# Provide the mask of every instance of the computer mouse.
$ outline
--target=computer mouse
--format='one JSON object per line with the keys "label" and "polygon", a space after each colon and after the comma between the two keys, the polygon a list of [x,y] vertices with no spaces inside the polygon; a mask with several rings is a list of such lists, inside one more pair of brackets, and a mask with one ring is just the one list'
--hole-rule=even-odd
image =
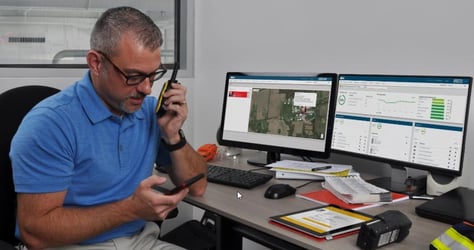
{"label": "computer mouse", "polygon": [[274,184],[267,188],[267,189],[264,194],[264,197],[270,199],[278,199],[289,196],[295,194],[296,190],[297,189],[287,184]]}

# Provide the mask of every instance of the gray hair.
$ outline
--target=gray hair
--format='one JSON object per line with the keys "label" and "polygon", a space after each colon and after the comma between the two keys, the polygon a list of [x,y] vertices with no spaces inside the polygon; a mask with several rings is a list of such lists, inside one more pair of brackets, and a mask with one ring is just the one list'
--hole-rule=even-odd
{"label": "gray hair", "polygon": [[108,9],[98,19],[91,33],[90,42],[91,49],[101,51],[112,57],[115,56],[117,47],[122,35],[133,35],[137,43],[151,50],[156,50],[162,45],[163,41],[162,33],[159,28],[149,16],[134,8],[125,6]]}

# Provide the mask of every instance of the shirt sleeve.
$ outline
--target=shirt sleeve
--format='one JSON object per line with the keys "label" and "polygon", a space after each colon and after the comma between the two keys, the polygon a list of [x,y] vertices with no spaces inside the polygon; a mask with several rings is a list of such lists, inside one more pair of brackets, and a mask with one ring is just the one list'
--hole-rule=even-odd
{"label": "shirt sleeve", "polygon": [[163,145],[160,140],[159,143],[159,147],[157,156],[156,161],[157,166],[163,167],[165,168],[169,168],[171,165],[172,164],[170,155],[168,151]]}
{"label": "shirt sleeve", "polygon": [[16,192],[40,193],[66,190],[70,183],[74,168],[71,155],[72,153],[71,142],[68,137],[63,128],[57,125],[62,121],[53,111],[48,108],[39,108],[31,111],[22,122],[12,141],[10,155]]}

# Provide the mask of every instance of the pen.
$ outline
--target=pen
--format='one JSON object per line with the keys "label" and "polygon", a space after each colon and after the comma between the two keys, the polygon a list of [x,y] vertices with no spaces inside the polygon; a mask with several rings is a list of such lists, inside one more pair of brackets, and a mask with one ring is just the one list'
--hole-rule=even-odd
{"label": "pen", "polygon": [[431,200],[435,198],[431,196],[424,196],[410,195],[409,197],[410,199],[419,200]]}
{"label": "pen", "polygon": [[332,167],[329,165],[325,165],[327,166],[323,166],[312,168],[311,171],[319,171],[329,169]]}

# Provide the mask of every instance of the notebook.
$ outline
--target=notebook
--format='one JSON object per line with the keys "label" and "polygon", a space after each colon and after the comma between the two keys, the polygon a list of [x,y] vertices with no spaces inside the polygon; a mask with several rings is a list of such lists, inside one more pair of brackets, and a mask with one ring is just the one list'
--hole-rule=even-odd
{"label": "notebook", "polygon": [[474,190],[463,187],[459,187],[454,189],[420,205],[415,208],[417,215],[427,218],[443,222],[453,225],[468,219],[473,220],[474,218]]}

